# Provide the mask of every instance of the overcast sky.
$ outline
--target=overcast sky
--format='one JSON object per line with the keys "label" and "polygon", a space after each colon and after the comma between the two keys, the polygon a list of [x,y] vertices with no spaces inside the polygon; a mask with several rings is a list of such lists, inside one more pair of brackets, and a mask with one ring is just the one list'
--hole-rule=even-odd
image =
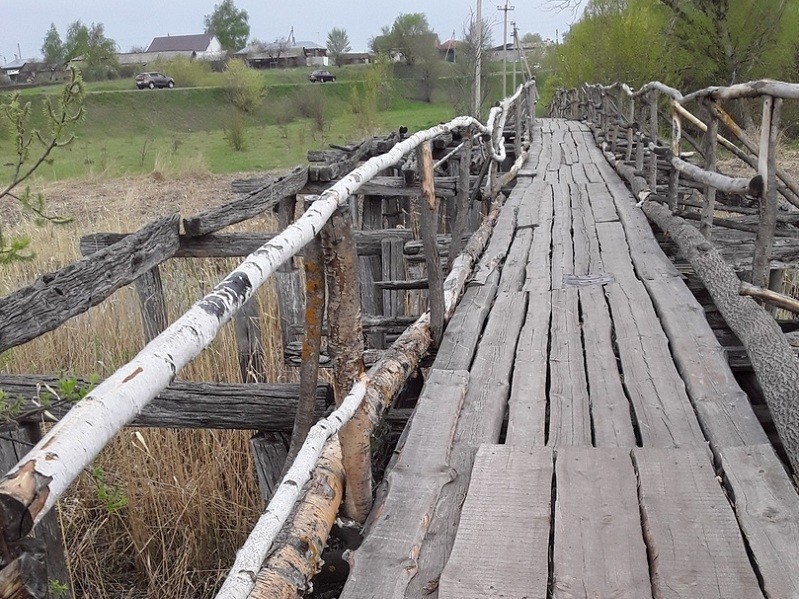
{"label": "overcast sky", "polygon": [[[41,57],[41,46],[50,24],[54,22],[63,40],[69,23],[79,19],[88,25],[94,22],[104,23],[106,35],[117,42],[120,51],[126,52],[135,46],[147,46],[154,36],[202,33],[205,15],[213,11],[215,0],[0,0],[0,63],[12,61],[20,48],[24,58]],[[378,34],[382,26],[390,25],[399,13],[425,12],[431,26],[442,40],[451,38],[453,30],[459,38],[476,5],[476,0],[402,0],[390,3],[377,0],[342,0],[323,2],[311,0],[235,0],[235,4],[249,13],[250,35],[264,41],[270,41],[287,36],[293,25],[296,40],[313,40],[324,46],[328,31],[334,27],[344,28],[348,33],[354,51],[366,51],[370,38]],[[547,8],[547,0],[517,0],[509,4],[516,9],[508,13],[510,21],[516,21],[521,34],[532,32],[554,39],[557,29],[562,34],[577,19],[573,11],[560,12]],[[504,0],[483,0],[483,15],[494,22],[493,38],[497,45],[502,41],[502,13],[496,9]]]}

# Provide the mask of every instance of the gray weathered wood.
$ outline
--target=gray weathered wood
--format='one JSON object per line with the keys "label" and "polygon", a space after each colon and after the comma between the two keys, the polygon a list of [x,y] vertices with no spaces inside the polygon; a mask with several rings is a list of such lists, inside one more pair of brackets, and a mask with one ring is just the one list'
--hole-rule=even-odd
{"label": "gray weathered wood", "polygon": [[638,501],[636,476],[628,449],[562,447],[557,449],[555,479],[557,488],[554,518],[554,551],[552,559],[552,599],[594,598],[644,599],[652,597],[646,548],[642,534]]}
{"label": "gray weathered wood", "polygon": [[799,597],[799,570],[795,567],[799,560],[799,498],[792,482],[771,446],[767,444],[744,447],[726,448],[721,451],[721,463],[727,483],[731,487],[735,511],[755,563],[767,597],[772,598],[784,597],[791,598]]}
{"label": "gray weathered wood", "polygon": [[265,378],[265,360],[263,344],[261,338],[260,313],[257,296],[252,296],[233,317],[238,359],[242,382],[263,382]]}
{"label": "gray weathered wood", "polygon": [[521,326],[526,300],[524,293],[507,293],[498,296],[470,370],[470,382],[458,422],[449,465],[454,470],[454,481],[443,488],[440,496],[419,556],[417,576],[411,579],[405,597],[419,597],[423,587],[431,581],[438,579],[453,543],[463,497],[466,493],[476,450],[481,443],[497,443],[500,434],[508,396],[516,342]]}
{"label": "gray weathered wood", "polygon": [[438,598],[443,599],[483,599],[487,597],[525,597],[529,599],[543,599],[547,597],[548,575],[547,563],[551,516],[552,451],[544,448],[526,450],[504,445],[481,445],[476,457],[469,492],[465,502],[452,553],[441,576]]}
{"label": "gray weathered wood", "polygon": [[755,599],[763,597],[756,576],[751,567],[734,513],[716,477],[708,455],[704,450],[669,449],[665,450],[638,448],[633,453],[639,484],[642,523],[649,554],[656,557],[651,564],[652,595],[664,599],[674,599],[688,597],[699,599]]}
{"label": "gray weathered wood", "polygon": [[154,266],[153,268],[136,279],[134,283],[138,297],[143,326],[145,342],[148,343],[166,329],[168,322],[166,304],[159,266]]}
{"label": "gray weathered wood", "polygon": [[[278,233],[221,233],[211,234],[196,238],[183,235],[180,236],[180,246],[173,256],[177,258],[196,257],[245,257],[275,237]],[[409,241],[412,239],[412,231],[403,229],[385,229],[369,231],[353,231],[358,255],[367,256],[379,256],[382,239],[393,238]],[[85,256],[106,247],[123,239],[130,234],[121,233],[96,233],[81,237],[80,244],[81,253]]]}
{"label": "gray weathered wood", "polygon": [[0,299],[0,352],[35,338],[44,333],[54,329],[70,318],[100,303],[121,287],[131,282],[174,254],[178,246],[178,214],[169,216],[157,219],[118,243],[84,258],[58,271],[40,276],[32,285],[18,290]]}
{"label": "gray weathered wood", "polygon": [[[202,383],[175,381],[160,394],[131,422],[129,426],[169,428],[251,429],[269,431],[291,431],[299,390],[298,384],[257,383],[243,384],[221,383]],[[40,422],[43,416],[35,414],[41,410],[42,396],[48,397],[51,404],[46,410],[56,418],[61,418],[72,404],[57,402],[53,393],[48,390],[48,386],[58,394],[58,377],[15,375],[0,375],[0,387],[12,398],[21,397],[25,400],[21,417],[24,422]],[[315,414],[319,417],[333,400],[331,387],[326,383],[317,385],[315,408]],[[78,387],[87,389],[91,386],[86,380],[78,380]]]}
{"label": "gray weathered wood", "polygon": [[423,144],[417,148],[417,154],[421,183],[421,191],[419,216],[420,220],[420,231],[424,247],[426,269],[428,280],[428,303],[430,314],[431,337],[433,346],[437,347],[441,341],[444,325],[444,305],[443,276],[436,240],[436,235],[438,226],[438,215],[433,178],[433,170],[431,149],[429,144]]}
{"label": "gray weathered wood", "polygon": [[229,202],[212,208],[194,216],[183,219],[183,223],[186,234],[192,237],[198,237],[216,231],[225,227],[254,217],[277,205],[283,198],[297,194],[305,185],[308,180],[308,166],[296,167],[291,173],[275,181],[265,188]]}
{"label": "gray weathered wood", "polygon": [[759,287],[768,287],[769,281],[769,270],[776,224],[777,205],[776,155],[780,121],[780,113],[782,102],[780,98],[773,98],[766,96],[764,100],[760,148],[759,171],[763,184],[763,189],[759,199],[759,227],[753,260],[751,283]]}
{"label": "gray weathered wood", "polygon": [[[360,256],[361,305],[364,312],[370,314],[383,314],[383,293],[373,284],[381,280],[382,270],[379,242],[376,254],[367,256],[363,255],[358,243],[360,231],[354,231],[356,243],[356,249]],[[362,227],[378,234],[382,228],[382,204],[371,198],[363,197]],[[368,334],[366,340],[369,347],[381,349],[386,347],[385,334],[377,332]]]}
{"label": "gray weathered wood", "polygon": [[556,289],[552,291],[552,316],[549,358],[550,381],[549,394],[549,431],[547,441],[548,446],[574,445],[583,446],[592,446],[591,421],[584,355],[582,347],[578,307],[578,289]]}
{"label": "gray weathered wood", "polygon": [[713,449],[743,445],[754,445],[766,443],[766,437],[752,409],[748,398],[737,382],[728,364],[724,351],[707,321],[703,309],[680,278],[644,281],[649,292],[669,341],[669,346],[675,362],[686,387],[703,430]]}
{"label": "gray weathered wood", "polygon": [[289,434],[277,432],[262,432],[250,438],[250,448],[253,458],[262,499],[266,505],[281,481],[283,469],[286,458],[289,441]]}
{"label": "gray weathered wood", "polygon": [[470,375],[465,371],[445,371],[432,369],[420,397],[401,452],[394,466],[386,474],[387,494],[377,513],[371,513],[372,526],[364,542],[351,558],[351,570],[349,580],[341,595],[342,599],[381,597],[381,599],[402,598],[409,581],[416,572],[416,561],[437,500],[442,487],[451,481],[448,460],[457,421]]}

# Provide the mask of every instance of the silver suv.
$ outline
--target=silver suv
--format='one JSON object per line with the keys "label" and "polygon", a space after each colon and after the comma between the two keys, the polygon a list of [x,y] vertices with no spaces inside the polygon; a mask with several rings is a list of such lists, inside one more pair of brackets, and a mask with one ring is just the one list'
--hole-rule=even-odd
{"label": "silver suv", "polygon": [[157,72],[139,73],[135,78],[136,85],[139,89],[143,89],[146,87],[150,89],[159,88],[173,88],[175,84],[172,78]]}

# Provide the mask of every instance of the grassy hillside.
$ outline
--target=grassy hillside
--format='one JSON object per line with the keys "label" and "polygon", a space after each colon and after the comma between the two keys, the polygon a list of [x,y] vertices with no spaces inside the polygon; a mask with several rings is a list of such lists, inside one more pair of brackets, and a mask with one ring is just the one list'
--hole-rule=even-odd
{"label": "grassy hillside", "polygon": [[[198,169],[216,173],[281,168],[303,161],[307,149],[326,147],[330,143],[343,143],[373,133],[394,130],[403,124],[413,131],[452,117],[453,109],[442,93],[442,101],[428,104],[404,99],[403,85],[397,84],[386,109],[378,113],[374,122],[368,124],[352,110],[350,98],[360,92],[360,70],[351,69],[335,84],[315,85],[307,82],[307,69],[263,73],[267,84],[264,100],[249,113],[241,113],[230,104],[222,87],[177,88],[172,90],[97,89],[98,84],[90,84],[86,100],[86,120],[76,129],[76,143],[57,153],[55,162],[41,169],[39,176],[48,179],[119,176],[157,171],[175,173]],[[40,128],[44,126],[44,93],[52,94],[57,88],[50,87],[35,93],[29,90],[23,98],[33,105],[32,126]],[[0,130],[0,163],[7,164],[13,160],[13,150],[8,142],[8,131]],[[225,137],[225,130],[239,129],[244,135],[244,150],[235,152]]]}

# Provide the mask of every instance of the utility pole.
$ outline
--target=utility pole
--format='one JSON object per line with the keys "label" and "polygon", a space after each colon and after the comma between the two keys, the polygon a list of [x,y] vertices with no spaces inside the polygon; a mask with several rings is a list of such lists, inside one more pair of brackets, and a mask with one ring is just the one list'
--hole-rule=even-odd
{"label": "utility pole", "polygon": [[477,0],[475,20],[473,29],[474,43],[476,43],[476,55],[475,74],[474,93],[473,116],[479,120],[481,108],[481,77],[482,55],[483,42],[482,39],[483,34],[482,29],[482,0]]}
{"label": "utility pole", "polygon": [[497,6],[498,10],[504,12],[504,23],[503,46],[503,98],[507,96],[507,39],[508,17],[508,12],[515,10],[515,6],[509,6],[509,0],[505,0],[504,6]]}
{"label": "utility pole", "polygon": [[[511,24],[512,28],[512,34],[514,46],[518,52],[519,48],[518,37],[518,32],[516,22],[512,20]],[[512,90],[516,90],[517,83],[516,78],[517,64],[518,60],[514,58],[513,65],[513,81]]]}

